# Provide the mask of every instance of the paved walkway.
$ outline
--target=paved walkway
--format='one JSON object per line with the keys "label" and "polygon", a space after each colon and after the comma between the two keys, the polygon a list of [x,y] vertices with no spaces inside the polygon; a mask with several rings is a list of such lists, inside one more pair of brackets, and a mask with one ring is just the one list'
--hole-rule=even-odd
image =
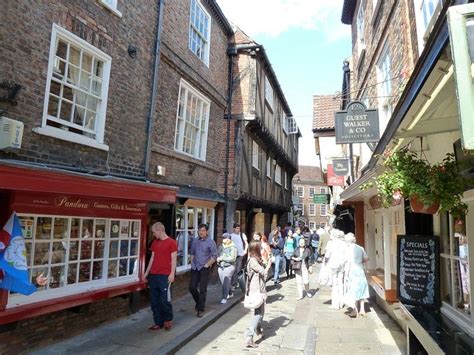
{"label": "paved walkway", "polygon": [[[344,310],[329,310],[330,296],[330,287],[324,287],[316,292],[314,298],[305,298],[300,301],[295,300],[297,295],[295,279],[283,281],[278,287],[270,286],[263,326],[265,337],[256,341],[259,347],[255,349],[248,349],[243,346],[247,327],[250,321],[249,311],[240,304],[236,306],[179,351],[179,355],[204,354],[221,354],[226,355],[241,354],[245,352],[260,354],[351,354],[355,353],[372,354],[406,354],[406,335],[390,317],[376,305],[370,304],[370,310],[365,318],[359,318],[353,319],[344,314]],[[315,293],[316,279],[316,274],[312,274],[310,280],[310,285]]]}
{"label": "paved walkway", "polygon": [[[153,323],[150,309],[145,309],[123,320],[102,326],[87,333],[34,352],[32,354],[89,354],[93,353],[108,354],[220,354],[231,355],[245,352],[265,354],[345,354],[354,353],[377,354],[405,354],[406,344],[406,336],[394,321],[375,305],[371,304],[366,318],[351,319],[342,311],[328,309],[330,298],[330,288],[322,288],[310,299],[296,300],[296,281],[292,279],[283,281],[279,286],[268,286],[269,292],[264,320],[265,338],[256,340],[259,345],[257,349],[244,348],[245,332],[250,320],[249,311],[241,304],[242,294],[236,290],[236,296],[225,305],[218,304],[221,289],[219,285],[209,286],[207,308],[204,318],[196,318],[192,298],[188,296],[174,302],[175,318],[175,326],[170,332],[160,331],[153,334],[146,329]],[[310,277],[310,285],[315,293],[316,273]]]}

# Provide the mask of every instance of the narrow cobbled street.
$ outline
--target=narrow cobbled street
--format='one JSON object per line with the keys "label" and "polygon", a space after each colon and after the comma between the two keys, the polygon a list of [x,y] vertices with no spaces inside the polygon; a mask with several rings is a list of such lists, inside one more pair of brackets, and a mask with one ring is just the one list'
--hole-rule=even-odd
{"label": "narrow cobbled street", "polygon": [[370,310],[365,318],[361,317],[353,319],[344,314],[344,310],[333,310],[329,308],[331,288],[323,286],[321,290],[315,289],[317,276],[316,272],[311,277],[310,287],[312,293],[316,292],[315,297],[297,301],[296,283],[294,279],[286,280],[276,287],[270,282],[264,322],[264,337],[257,340],[258,348],[254,349],[245,348],[244,343],[246,330],[249,324],[249,311],[243,307],[242,303],[238,304],[178,352],[182,355],[201,354],[240,354],[244,351],[259,354],[346,354],[354,353],[373,354],[406,354],[406,335],[394,321],[373,302],[369,302]]}

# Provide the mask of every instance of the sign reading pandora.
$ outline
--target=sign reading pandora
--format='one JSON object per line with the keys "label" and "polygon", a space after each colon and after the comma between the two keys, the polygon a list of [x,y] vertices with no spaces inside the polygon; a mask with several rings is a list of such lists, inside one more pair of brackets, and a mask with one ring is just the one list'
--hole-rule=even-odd
{"label": "sign reading pandora", "polygon": [[347,107],[347,111],[340,111],[336,112],[335,122],[336,144],[355,143],[377,142],[380,138],[378,114],[377,110],[373,109],[367,109],[363,103],[358,101],[351,101]]}

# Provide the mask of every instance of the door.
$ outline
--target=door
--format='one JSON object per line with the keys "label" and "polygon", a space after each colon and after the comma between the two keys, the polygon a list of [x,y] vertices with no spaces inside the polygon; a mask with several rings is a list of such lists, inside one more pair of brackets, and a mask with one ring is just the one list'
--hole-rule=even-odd
{"label": "door", "polygon": [[383,249],[384,241],[384,232],[383,234],[384,226],[384,219],[382,213],[376,213],[375,216],[375,265],[376,269],[384,269],[384,247]]}

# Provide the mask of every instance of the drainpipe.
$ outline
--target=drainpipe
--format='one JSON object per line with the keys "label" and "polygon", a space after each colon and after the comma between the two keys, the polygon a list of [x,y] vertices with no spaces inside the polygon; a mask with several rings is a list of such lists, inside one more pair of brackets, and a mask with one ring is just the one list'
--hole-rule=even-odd
{"label": "drainpipe", "polygon": [[237,54],[237,50],[234,48],[229,48],[227,52],[229,60],[228,65],[228,100],[226,120],[226,153],[225,160],[224,183],[224,208],[223,229],[228,229],[226,224],[227,220],[228,202],[228,183],[229,167],[230,145],[230,133],[232,114],[233,87],[234,82],[233,77],[233,64],[234,58]]}
{"label": "drainpipe", "polygon": [[[350,101],[350,94],[351,90],[350,83],[350,71],[349,62],[344,60],[343,65],[343,74],[345,82],[345,92],[341,93],[343,94],[343,105],[342,109],[345,110]],[[354,182],[355,178],[354,166],[353,161],[353,146],[351,142],[349,145],[349,162],[351,181],[350,180],[351,185]]]}
{"label": "drainpipe", "polygon": [[153,66],[152,83],[151,99],[150,108],[147,121],[147,135],[145,155],[145,166],[144,173],[145,177],[148,177],[150,170],[150,162],[152,139],[153,132],[154,126],[153,115],[155,111],[156,107],[156,97],[159,74],[160,55],[161,49],[161,41],[163,25],[163,12],[164,0],[158,0],[158,22],[155,45],[154,62]]}

